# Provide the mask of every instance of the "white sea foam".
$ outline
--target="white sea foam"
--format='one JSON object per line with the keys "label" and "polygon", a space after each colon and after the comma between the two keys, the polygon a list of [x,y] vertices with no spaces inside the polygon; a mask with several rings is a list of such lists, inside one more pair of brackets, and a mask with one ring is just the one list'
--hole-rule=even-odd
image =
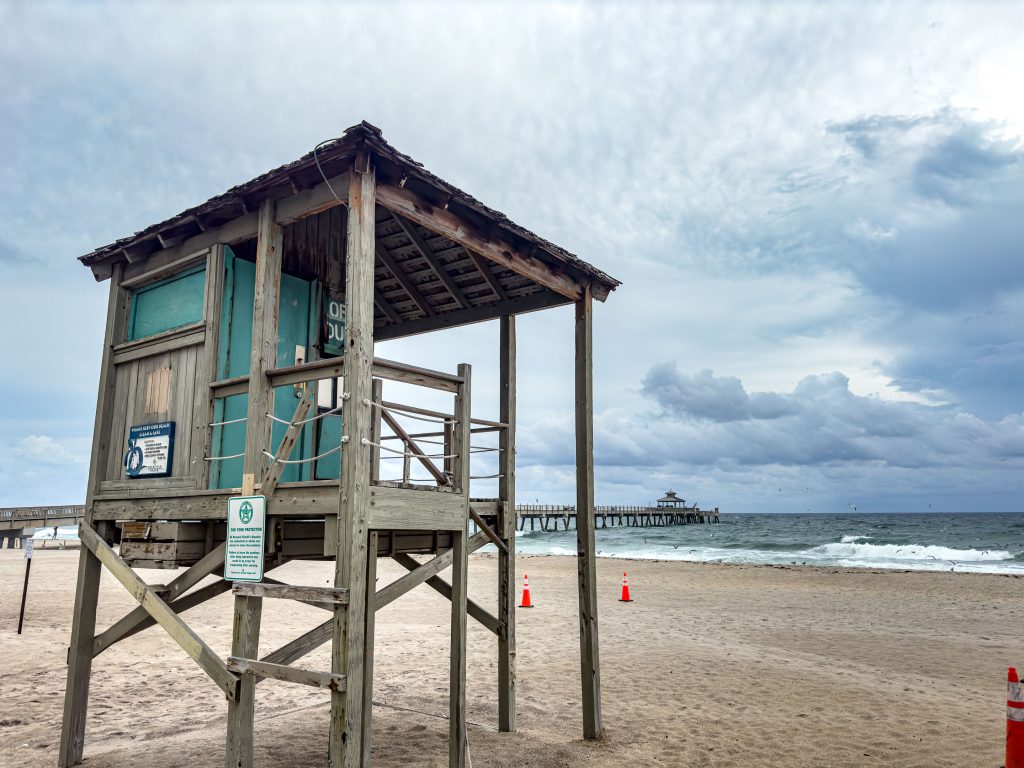
{"label": "white sea foam", "polygon": [[872,536],[860,535],[844,535],[841,539],[842,544],[856,543],[872,539]]}
{"label": "white sea foam", "polygon": [[844,536],[841,542],[822,545],[812,548],[808,553],[832,559],[906,561],[936,560],[944,562],[952,561],[961,562],[989,562],[1013,559],[1011,553],[1004,550],[991,550],[959,549],[940,546],[928,546],[909,544],[873,544],[846,540],[851,537]]}

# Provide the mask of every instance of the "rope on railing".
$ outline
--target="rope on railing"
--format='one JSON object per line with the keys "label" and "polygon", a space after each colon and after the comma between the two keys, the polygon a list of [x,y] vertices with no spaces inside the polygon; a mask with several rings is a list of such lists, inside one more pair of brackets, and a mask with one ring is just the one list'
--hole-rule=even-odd
{"label": "rope on railing", "polygon": [[273,421],[288,426],[301,426],[318,420],[325,417],[342,411],[342,405],[335,408],[302,420],[293,422],[288,420],[279,418],[270,413],[264,414]]}
{"label": "rope on railing", "polygon": [[363,403],[370,407],[374,407],[392,414],[415,420],[429,423],[452,424],[458,423],[458,420],[454,418],[442,418],[428,417],[416,415],[399,410],[388,408],[379,403],[367,399],[363,399]]}
{"label": "rope on railing", "polygon": [[427,454],[415,453],[388,447],[376,442],[371,441],[367,438],[362,438],[362,445],[373,446],[391,453],[412,458],[425,459],[441,459],[458,458],[458,454]]}
{"label": "rope on railing", "polygon": [[301,459],[289,460],[277,458],[272,454],[265,450],[262,451],[263,455],[271,459],[271,463],[277,463],[289,465],[303,464],[313,462],[337,452],[341,450],[343,444],[348,443],[348,436],[342,436],[340,444],[337,446],[313,457]]}
{"label": "rope on railing", "polygon": [[479,479],[493,479],[505,477],[503,473],[497,473],[499,474],[487,475],[470,475],[470,480]]}
{"label": "rope on railing", "polygon": [[241,453],[224,456],[208,457],[204,457],[204,461],[220,461],[240,458],[244,457],[245,453],[243,452]]}
{"label": "rope on railing", "polygon": [[247,416],[239,418],[230,420],[214,422],[209,424],[210,427],[224,426],[227,425],[243,422],[247,420]]}

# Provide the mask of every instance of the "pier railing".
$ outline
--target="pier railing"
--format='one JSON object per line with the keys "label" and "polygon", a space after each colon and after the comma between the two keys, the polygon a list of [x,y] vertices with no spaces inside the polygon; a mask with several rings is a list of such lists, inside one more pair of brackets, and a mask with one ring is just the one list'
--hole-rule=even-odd
{"label": "pier railing", "polygon": [[84,505],[66,505],[62,506],[47,506],[4,508],[0,508],[0,521],[43,521],[55,519],[81,518],[84,513]]}

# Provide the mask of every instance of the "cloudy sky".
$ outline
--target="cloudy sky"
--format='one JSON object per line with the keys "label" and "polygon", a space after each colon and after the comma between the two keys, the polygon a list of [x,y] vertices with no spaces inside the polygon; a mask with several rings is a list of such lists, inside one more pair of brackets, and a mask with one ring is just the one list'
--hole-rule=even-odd
{"label": "cloudy sky", "polygon": [[[596,313],[596,454],[599,503],[644,502],[671,485],[686,499],[727,511],[912,511],[1021,510],[1024,506],[1024,48],[1024,5],[967,3],[469,4],[356,5],[41,3],[0,2],[0,320],[4,326],[0,408],[0,505],[78,502],[84,497],[106,291],[75,258],[296,157],[363,118],[381,127],[387,140],[456,185],[605,270],[625,283]],[[572,316],[559,309],[520,320],[520,500],[573,501]],[[449,370],[463,360],[474,364],[476,414],[495,417],[496,327],[494,323],[382,346],[381,355]]]}

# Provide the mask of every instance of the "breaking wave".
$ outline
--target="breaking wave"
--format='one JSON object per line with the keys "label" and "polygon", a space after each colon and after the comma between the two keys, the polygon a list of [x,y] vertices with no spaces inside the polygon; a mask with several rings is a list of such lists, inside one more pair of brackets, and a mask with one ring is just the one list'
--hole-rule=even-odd
{"label": "breaking wave", "polygon": [[843,536],[841,542],[822,545],[813,548],[810,553],[830,558],[859,560],[912,561],[931,560],[965,562],[988,562],[1014,559],[1012,554],[1005,550],[992,550],[960,549],[935,545],[893,544],[879,544],[863,543],[862,539],[870,537],[857,537]]}

